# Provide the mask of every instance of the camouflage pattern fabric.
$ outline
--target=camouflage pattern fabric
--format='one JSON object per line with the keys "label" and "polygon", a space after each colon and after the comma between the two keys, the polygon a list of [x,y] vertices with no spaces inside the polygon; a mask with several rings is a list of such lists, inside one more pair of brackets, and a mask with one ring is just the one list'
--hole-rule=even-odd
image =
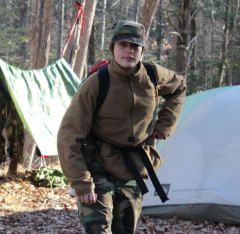
{"label": "camouflage pattern fabric", "polygon": [[6,156],[10,157],[12,162],[13,161],[20,162],[23,158],[23,144],[24,132],[23,125],[17,112],[13,102],[11,100],[10,104],[5,98],[5,103],[3,100],[3,96],[2,95],[1,108],[0,129],[1,133],[0,154],[0,162],[2,162],[6,161]]}
{"label": "camouflage pattern fabric", "polygon": [[88,205],[78,202],[78,210],[81,223],[84,225],[86,234],[103,234],[107,233],[122,234],[133,234],[136,228],[137,223],[141,213],[142,205],[142,195],[140,190],[135,180],[124,182],[106,173],[99,163],[95,161],[95,162],[88,164],[89,169],[92,175],[95,185],[95,192],[97,195],[97,203]]}
{"label": "camouflage pattern fabric", "polygon": [[143,25],[142,24],[130,21],[121,21],[116,24],[114,24],[112,31],[112,42],[115,43],[121,41],[125,41],[143,46],[144,48],[145,44],[145,29]]}
{"label": "camouflage pattern fabric", "polygon": [[0,91],[0,163],[4,162],[6,161],[5,146],[5,140],[3,136],[3,130],[6,124],[7,120],[7,103],[3,94]]}
{"label": "camouflage pattern fabric", "polygon": [[4,122],[5,124],[4,117],[4,111],[1,107],[0,120],[0,163],[4,162],[6,161],[5,148],[5,138],[4,140],[3,136]]}
{"label": "camouflage pattern fabric", "polygon": [[18,161],[19,162],[22,160],[23,156],[23,142],[24,134],[23,125],[18,114],[14,105],[11,101],[9,117],[5,127],[6,134],[8,142],[6,149],[6,152],[9,157]]}

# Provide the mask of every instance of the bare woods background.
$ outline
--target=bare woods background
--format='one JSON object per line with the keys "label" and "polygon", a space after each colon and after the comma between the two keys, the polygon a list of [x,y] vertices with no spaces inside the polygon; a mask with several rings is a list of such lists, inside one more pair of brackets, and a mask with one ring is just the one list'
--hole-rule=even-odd
{"label": "bare woods background", "polygon": [[[124,19],[135,20],[143,23],[149,32],[148,44],[144,59],[158,63],[187,75],[188,89],[189,94],[216,87],[239,84],[240,80],[240,36],[238,32],[240,27],[239,14],[239,0],[150,0],[113,0],[83,0],[78,2],[84,5],[85,18],[84,23],[84,36],[81,38],[81,16],[64,56],[81,80],[91,67],[102,60],[110,57],[108,50],[110,35],[110,29],[115,21]],[[67,41],[71,28],[75,20],[78,9],[72,0],[1,0],[0,5],[0,58],[23,69],[31,69],[40,68],[51,63],[59,58]]]}

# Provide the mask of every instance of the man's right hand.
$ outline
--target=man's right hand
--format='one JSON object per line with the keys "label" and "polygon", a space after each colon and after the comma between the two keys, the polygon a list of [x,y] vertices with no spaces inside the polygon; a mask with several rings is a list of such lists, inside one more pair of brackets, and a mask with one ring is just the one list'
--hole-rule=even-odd
{"label": "man's right hand", "polygon": [[80,202],[88,205],[96,202],[97,198],[96,193],[95,195],[94,191],[92,191],[89,193],[81,196],[77,196],[78,201]]}

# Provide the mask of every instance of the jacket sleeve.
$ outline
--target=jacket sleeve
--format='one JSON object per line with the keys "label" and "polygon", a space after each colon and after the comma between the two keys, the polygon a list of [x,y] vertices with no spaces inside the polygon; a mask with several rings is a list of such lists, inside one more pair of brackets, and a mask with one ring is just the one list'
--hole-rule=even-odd
{"label": "jacket sleeve", "polygon": [[78,196],[88,193],[94,189],[94,185],[93,180],[89,171],[87,170],[84,158],[80,150],[81,142],[86,137],[90,130],[92,125],[92,120],[97,98],[96,96],[98,88],[98,83],[98,79],[93,79],[92,80],[90,76],[78,89],[65,113],[60,126],[57,137],[57,145],[60,163],[62,168],[63,172],[67,178],[73,188],[75,189]]}
{"label": "jacket sleeve", "polygon": [[165,139],[171,135],[174,131],[176,129],[177,123],[181,114],[183,106],[185,94],[186,94],[186,80],[182,75],[178,75],[174,72],[167,69],[159,65],[155,65],[158,82],[158,96],[162,96],[165,100],[158,114],[158,119],[155,126],[155,130],[156,130],[163,134],[164,138]]}

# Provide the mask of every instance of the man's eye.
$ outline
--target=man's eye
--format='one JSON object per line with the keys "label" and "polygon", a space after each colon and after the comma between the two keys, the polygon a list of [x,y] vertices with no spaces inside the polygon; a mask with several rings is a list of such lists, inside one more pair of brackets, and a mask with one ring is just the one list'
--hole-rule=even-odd
{"label": "man's eye", "polygon": [[138,48],[140,46],[136,44],[132,44],[131,47],[136,48]]}
{"label": "man's eye", "polygon": [[127,43],[125,42],[121,42],[119,43],[122,47],[126,47],[127,45]]}
{"label": "man's eye", "polygon": [[131,43],[125,42],[120,42],[119,44],[123,47],[128,47],[129,46],[134,49],[136,49],[140,46],[139,45]]}

